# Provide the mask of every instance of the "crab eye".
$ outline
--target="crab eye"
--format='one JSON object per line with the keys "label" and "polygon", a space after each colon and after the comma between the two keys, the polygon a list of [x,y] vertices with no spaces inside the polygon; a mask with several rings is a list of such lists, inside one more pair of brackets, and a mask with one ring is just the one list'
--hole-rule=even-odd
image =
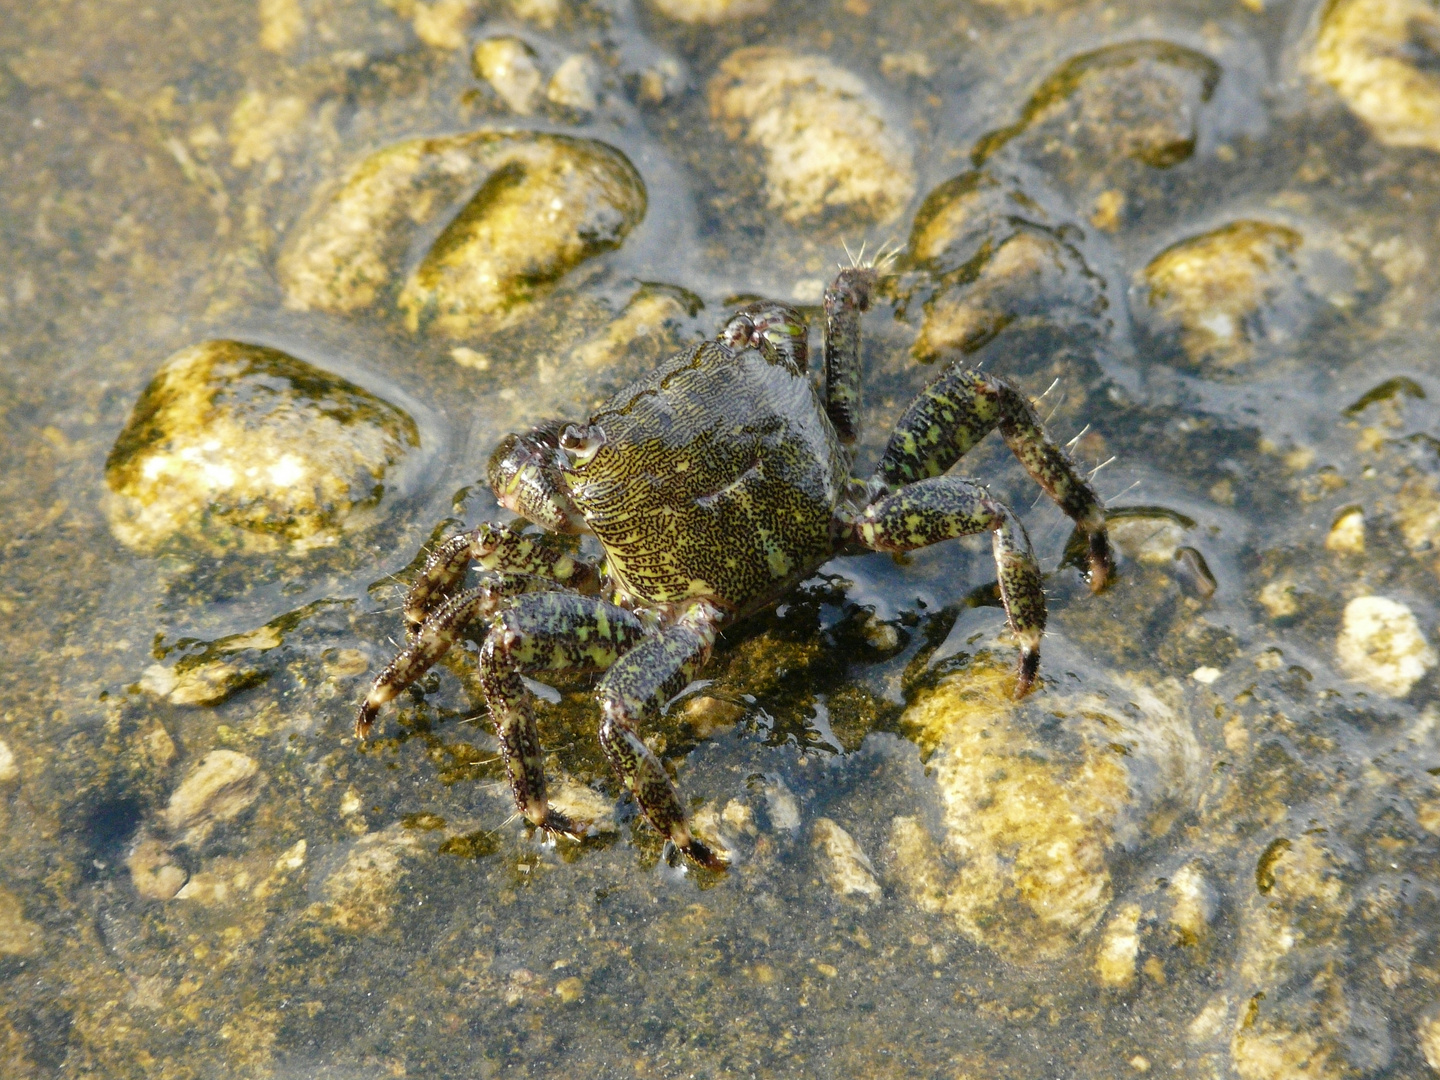
{"label": "crab eye", "polygon": [[606,438],[602,429],[596,425],[582,426],[572,424],[566,427],[559,440],[560,448],[568,455],[575,466],[582,466],[588,463],[606,443]]}

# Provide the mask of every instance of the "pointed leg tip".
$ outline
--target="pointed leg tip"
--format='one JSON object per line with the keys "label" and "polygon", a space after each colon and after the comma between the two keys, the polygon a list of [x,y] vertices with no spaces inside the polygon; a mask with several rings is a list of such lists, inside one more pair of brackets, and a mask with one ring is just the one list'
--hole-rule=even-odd
{"label": "pointed leg tip", "polygon": [[575,841],[583,839],[592,824],[587,821],[579,821],[551,807],[546,813],[544,821],[536,826],[550,837],[564,836]]}
{"label": "pointed leg tip", "polygon": [[729,869],[729,859],[721,852],[693,837],[690,841],[681,848],[685,856],[697,865],[712,872],[723,873]]}
{"label": "pointed leg tip", "polygon": [[378,709],[366,703],[361,705],[357,713],[354,725],[354,735],[362,742],[368,738],[373,728]]}
{"label": "pointed leg tip", "polygon": [[1038,649],[1026,649],[1022,651],[1017,673],[1017,677],[1014,696],[1017,701],[1027,696],[1033,689],[1037,681],[1040,657]]}
{"label": "pointed leg tip", "polygon": [[1090,535],[1089,546],[1089,582],[1093,593],[1097,594],[1105,590],[1113,581],[1115,568],[1113,552],[1105,533],[1095,533]]}

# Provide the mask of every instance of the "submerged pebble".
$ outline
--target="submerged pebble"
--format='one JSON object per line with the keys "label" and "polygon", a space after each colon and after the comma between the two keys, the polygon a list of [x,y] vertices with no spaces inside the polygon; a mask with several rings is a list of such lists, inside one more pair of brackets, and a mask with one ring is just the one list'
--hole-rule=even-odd
{"label": "submerged pebble", "polygon": [[1047,695],[1043,703],[1016,704],[1009,695],[1014,675],[995,661],[980,661],[915,699],[901,723],[932,755],[929,761],[942,802],[945,831],[938,844],[912,819],[895,819],[888,848],[898,882],[923,909],[945,911],[966,935],[1015,961],[1050,958],[1069,952],[1102,917],[1112,897],[1111,857],[1165,831],[1177,810],[1189,803],[1201,772],[1201,752],[1188,720],[1150,689],[1139,684],[1107,687],[1103,693]]}
{"label": "submerged pebble", "polygon": [[468,134],[406,141],[374,153],[357,167],[333,195],[322,195],[281,256],[278,268],[291,307],[351,313],[369,307],[398,283],[406,249],[416,230],[443,216],[450,220],[401,288],[396,302],[411,329],[425,328],[452,336],[501,325],[582,261],[618,246],[645,214],[647,196],[640,176],[623,153],[599,141],[541,133],[480,131]]}
{"label": "submerged pebble", "polygon": [[1054,72],[1029,99],[1017,123],[986,136],[976,146],[973,157],[980,164],[1010,145],[1041,161],[1057,178],[1082,189],[1108,183],[1116,166],[1128,160],[1153,168],[1168,168],[1193,155],[1198,136],[1200,112],[1219,83],[1221,67],[1202,53],[1168,41],[1142,40],[1109,46],[1073,57]]}
{"label": "submerged pebble", "polygon": [[1332,87],[1384,145],[1440,150],[1440,76],[1434,66],[1440,34],[1440,14],[1427,0],[1337,0],[1325,6],[1313,52],[1308,57],[1309,71]]}
{"label": "submerged pebble", "polygon": [[153,837],[142,837],[133,847],[127,858],[127,865],[135,891],[144,899],[167,900],[174,898],[188,879],[188,873],[178,862],[169,847]]}
{"label": "submerged pebble", "polygon": [[791,224],[820,221],[832,215],[879,223],[891,222],[909,202],[916,184],[912,150],[907,139],[887,121],[879,101],[861,78],[821,56],[798,54],[776,46],[753,46],[734,52],[721,63],[708,88],[710,114],[730,138],[758,145],[766,154],[765,185],[769,205]]}
{"label": "submerged pebble", "polygon": [[1342,627],[1336,642],[1336,652],[1342,669],[1349,677],[1386,696],[1402,698],[1440,659],[1428,643],[1416,617],[1405,604],[1380,596],[1361,596],[1350,601],[1345,608]]}
{"label": "submerged pebble", "polygon": [[399,900],[398,885],[408,872],[405,857],[419,854],[423,845],[416,831],[395,825],[380,832],[364,835],[356,841],[342,864],[326,877],[321,887],[323,900],[311,905],[307,912],[310,917],[350,933],[368,933],[382,930],[391,924]]}
{"label": "submerged pebble", "polygon": [[0,738],[0,783],[10,783],[19,779],[20,772],[14,754],[8,742]]}
{"label": "submerged pebble", "polygon": [[25,918],[20,897],[0,887],[0,957],[29,957],[38,955],[43,949],[44,934],[41,926]]}
{"label": "submerged pebble", "polygon": [[162,815],[163,822],[178,842],[194,847],[204,842],[216,825],[234,819],[254,802],[265,782],[265,777],[254,758],[231,750],[214,750],[206,755],[173,792]]}
{"label": "submerged pebble", "polygon": [[356,385],[274,348],[214,339],[180,351],[165,362],[138,399],[106,462],[107,511],[113,533],[130,547],[147,553],[176,538],[214,550],[302,550],[336,543],[344,529],[362,524],[397,480],[398,465],[420,444],[417,427],[405,412]]}

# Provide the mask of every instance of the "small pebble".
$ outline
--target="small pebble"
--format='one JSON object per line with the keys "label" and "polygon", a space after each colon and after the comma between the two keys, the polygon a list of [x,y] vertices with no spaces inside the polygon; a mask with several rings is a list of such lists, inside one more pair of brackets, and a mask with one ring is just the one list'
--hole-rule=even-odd
{"label": "small pebble", "polygon": [[795,797],[782,780],[777,780],[766,783],[763,789],[767,805],[767,812],[773,829],[785,831],[792,831],[799,828],[801,821],[800,807]]}
{"label": "small pebble", "polygon": [[10,783],[19,779],[19,769],[13,751],[6,740],[0,739],[0,783]]}
{"label": "small pebble", "polygon": [[530,115],[537,105],[543,78],[534,50],[522,40],[509,36],[485,38],[476,44],[472,54],[472,69],[477,77],[486,81],[515,113],[524,116]]}
{"label": "small pebble", "polygon": [[1341,668],[1350,678],[1389,697],[1401,698],[1407,695],[1412,687],[1440,658],[1428,643],[1414,614],[1402,603],[1381,596],[1361,596],[1349,602],[1344,611],[1342,627],[1335,645]]}
{"label": "small pebble", "polygon": [[143,898],[157,900],[168,900],[174,897],[187,881],[188,873],[178,864],[169,848],[154,838],[143,838],[134,846],[127,859],[127,864],[135,890]]}
{"label": "small pebble", "polygon": [[1138,904],[1131,903],[1122,906],[1106,925],[1095,960],[1094,967],[1096,976],[1103,985],[1114,987],[1125,987],[1134,983],[1139,945],[1138,924],[1141,912]]}
{"label": "small pebble", "polygon": [[648,0],[650,6],[665,16],[676,21],[692,24],[718,24],[726,21],[765,14],[770,10],[773,0]]}
{"label": "small pebble", "polygon": [[592,112],[598,107],[599,73],[594,62],[585,54],[573,54],[565,59],[555,70],[546,88],[546,97],[553,104],[585,113]]}
{"label": "small pebble", "polygon": [[43,930],[41,926],[25,918],[20,897],[0,887],[0,957],[31,957],[39,954],[43,947]]}
{"label": "small pebble", "polygon": [[825,880],[839,896],[860,896],[877,901],[881,896],[881,888],[871,861],[851,835],[831,819],[822,817],[815,821],[812,836],[812,845],[822,850],[826,858]]}
{"label": "small pebble", "polygon": [[564,1003],[568,1004],[580,1000],[584,992],[584,985],[581,979],[571,975],[559,981],[555,987],[555,994]]}
{"label": "small pebble", "polygon": [[1440,1073],[1440,1001],[1423,1012],[1417,1023],[1416,1029],[1417,1041],[1427,1063],[1436,1073]]}
{"label": "small pebble", "polygon": [[1355,507],[1345,510],[1337,517],[1325,539],[1324,545],[1327,550],[1344,554],[1364,554],[1366,546],[1365,518],[1362,509]]}

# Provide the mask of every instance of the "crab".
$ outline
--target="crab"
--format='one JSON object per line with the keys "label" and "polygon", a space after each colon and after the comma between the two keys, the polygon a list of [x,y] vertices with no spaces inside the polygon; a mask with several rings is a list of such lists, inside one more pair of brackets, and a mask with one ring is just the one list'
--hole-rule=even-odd
{"label": "crab", "polygon": [[[954,364],[929,383],[908,407],[868,480],[850,476],[861,399],[861,314],[868,309],[879,271],[873,263],[843,267],[824,294],[824,373],[819,381],[808,374],[808,326],[796,308],[766,299],[737,309],[715,338],[684,350],[610,399],[583,424],[551,419],[501,441],[489,461],[488,478],[499,503],[518,517],[507,524],[487,523],[448,538],[432,553],[403,604],[410,642],[372,682],[354,723],[359,739],[369,736],[379,710],[433,666],[464,635],[484,630],[478,661],[480,684],[496,729],[517,812],[547,834],[580,834],[585,827],[549,804],[533,701],[522,677],[602,675],[596,688],[602,748],[652,826],[695,864],[718,871],[727,859],[692,832],[678,790],[640,732],[702,669],[723,629],[770,606],[837,554],[909,551],[968,534],[991,533],[1002,603],[1020,655],[1014,693],[1023,697],[1036,683],[1046,612],[1043,578],[1024,527],[1012,511],[976,480],[949,475],[952,465],[996,427],[1030,475],[1074,522],[1086,541],[1090,587],[1100,592],[1114,568],[1103,504],[1066,452],[1047,435],[1029,400],[1004,378]],[[603,561],[583,559],[576,538],[586,532],[598,539]],[[483,571],[478,584],[465,588],[471,566]]]}

